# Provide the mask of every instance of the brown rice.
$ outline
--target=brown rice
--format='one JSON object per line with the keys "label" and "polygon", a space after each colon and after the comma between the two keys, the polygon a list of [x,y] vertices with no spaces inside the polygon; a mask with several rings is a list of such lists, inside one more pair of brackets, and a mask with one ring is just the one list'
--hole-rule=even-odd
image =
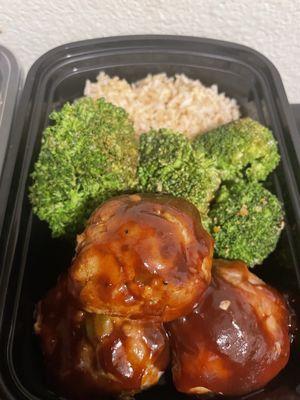
{"label": "brown rice", "polygon": [[173,77],[169,77],[164,73],[149,75],[145,78],[132,84],[116,76],[112,78],[102,71],[98,76],[95,83],[87,80],[83,95],[89,96],[95,99],[103,97],[108,101],[125,109],[133,120],[137,136],[151,129],[168,128],[185,133],[190,138],[240,117],[239,107],[235,99],[231,99],[223,93],[219,93],[216,83],[209,87],[205,86],[198,80],[190,79],[183,74],[178,74]]}

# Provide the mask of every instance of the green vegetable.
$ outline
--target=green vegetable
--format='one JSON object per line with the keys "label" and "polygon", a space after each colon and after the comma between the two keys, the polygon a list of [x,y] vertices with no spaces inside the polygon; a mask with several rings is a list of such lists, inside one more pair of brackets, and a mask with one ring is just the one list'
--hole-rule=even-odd
{"label": "green vegetable", "polygon": [[241,119],[224,125],[196,138],[194,142],[194,148],[203,148],[208,157],[212,159],[220,173],[222,180],[236,180],[244,176],[251,180],[259,181],[265,179],[272,170],[278,165],[280,158],[278,153],[277,144],[270,130],[259,123],[249,118],[243,118]]}
{"label": "green vegetable", "polygon": [[139,188],[141,191],[152,192],[162,192],[171,194],[177,197],[182,197],[192,202],[199,210],[203,219],[207,218],[208,206],[220,184],[219,174],[214,167],[212,162],[206,158],[202,149],[194,150],[190,142],[183,134],[166,129],[161,129],[157,131],[153,130],[140,136],[140,158],[138,170]]}
{"label": "green vegetable", "polygon": [[46,128],[43,134],[40,153],[32,174],[32,184],[30,188],[30,199],[33,206],[33,210],[41,220],[47,221],[54,237],[65,235],[72,235],[82,229],[86,219],[94,208],[109,197],[121,191],[132,189],[136,187],[136,170],[138,159],[138,146],[134,136],[133,125],[123,109],[106,102],[102,99],[95,101],[89,98],[82,98],[72,104],[66,103],[61,110],[50,115],[53,125]]}
{"label": "green vegetable", "polygon": [[271,193],[259,183],[255,182],[240,182],[222,186],[214,204],[211,209],[209,215],[212,221],[211,232],[215,240],[215,252],[218,257],[235,260],[241,260],[245,262],[250,266],[261,264],[266,257],[274,250],[284,225],[283,218],[283,211],[280,203],[276,196]]}

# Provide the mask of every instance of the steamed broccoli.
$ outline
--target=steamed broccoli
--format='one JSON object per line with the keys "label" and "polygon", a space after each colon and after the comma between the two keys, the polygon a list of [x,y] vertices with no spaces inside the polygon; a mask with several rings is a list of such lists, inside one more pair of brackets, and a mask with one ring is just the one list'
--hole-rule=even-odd
{"label": "steamed broccoli", "polygon": [[211,232],[215,240],[215,252],[218,257],[235,260],[241,260],[252,266],[259,264],[274,250],[284,225],[283,218],[283,211],[280,203],[276,196],[271,193],[259,183],[255,182],[244,182],[243,181],[230,185],[223,185],[209,213],[212,223]]}
{"label": "steamed broccoli", "polygon": [[138,146],[135,139],[133,125],[123,109],[106,102],[102,99],[95,101],[89,98],[82,98],[72,104],[66,103],[61,110],[50,115],[53,125],[46,128],[43,134],[40,153],[31,176],[32,182],[29,195],[34,211],[41,220],[47,221],[54,237],[65,235],[72,235],[82,228],[85,220],[96,206],[113,194],[135,187],[136,183],[136,171],[138,159]]}
{"label": "steamed broccoli", "polygon": [[183,134],[166,129],[161,129],[157,131],[153,130],[140,136],[140,158],[138,170],[139,186],[140,190],[148,192],[162,192],[185,198],[193,203],[199,210],[204,220],[206,216],[209,204],[220,184],[220,180],[219,175],[209,159],[206,158],[204,152],[200,149],[195,151],[190,142]]}
{"label": "steamed broccoli", "polygon": [[249,118],[242,118],[242,119],[229,123],[197,137],[194,142],[194,148],[203,148],[208,157],[212,159],[220,173],[222,180],[235,180],[244,176],[251,180],[259,181],[264,180],[267,176],[279,163],[280,157],[278,153],[277,144],[270,130],[259,123]]}

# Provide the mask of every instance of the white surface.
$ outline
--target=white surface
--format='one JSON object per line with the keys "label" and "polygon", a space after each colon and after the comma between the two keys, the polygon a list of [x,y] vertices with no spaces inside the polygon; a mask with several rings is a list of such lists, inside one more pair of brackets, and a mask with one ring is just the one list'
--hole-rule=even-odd
{"label": "white surface", "polygon": [[0,0],[0,43],[11,49],[26,70],[44,52],[56,46],[67,42],[89,38],[126,34],[157,33],[191,35],[227,40],[245,44],[258,50],[264,54],[275,64],[282,76],[289,98],[291,102],[300,102],[300,1],[295,0],[149,0]]}

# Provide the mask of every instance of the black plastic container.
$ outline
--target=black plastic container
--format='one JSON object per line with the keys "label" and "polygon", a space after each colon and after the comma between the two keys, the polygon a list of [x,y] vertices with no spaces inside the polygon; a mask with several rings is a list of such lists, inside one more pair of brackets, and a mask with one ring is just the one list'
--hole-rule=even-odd
{"label": "black plastic container", "polygon": [[[7,187],[10,181],[10,174],[3,175],[3,167],[7,149],[9,146],[9,140],[10,130],[17,103],[18,97],[22,84],[22,74],[18,64],[13,54],[6,48],[0,45],[0,205],[1,203],[0,212],[0,233],[3,219],[4,219],[6,199],[8,191],[7,188],[3,189],[3,187]],[[10,172],[12,172],[12,168],[14,163],[14,159],[13,162]]]}
{"label": "black plastic container", "polygon": [[[11,138],[20,147],[13,173],[13,177],[5,223],[1,238],[0,337],[0,398],[5,399],[55,399],[59,397],[47,384],[37,341],[33,334],[33,312],[35,304],[55,282],[59,273],[68,267],[73,253],[73,247],[62,240],[53,240],[46,225],[33,216],[27,194],[30,172],[39,152],[42,131],[47,124],[49,112],[66,102],[82,95],[86,78],[94,79],[101,69],[111,75],[115,74],[133,81],[142,78],[148,73],[166,72],[170,75],[183,73],[192,78],[198,78],[207,84],[217,83],[220,89],[230,96],[235,97],[241,106],[242,113],[258,120],[271,128],[278,140],[282,161],[269,183],[273,189],[284,203],[286,215],[286,227],[276,251],[256,272],[269,282],[286,291],[300,292],[300,207],[299,202],[300,180],[299,167],[300,141],[279,74],[270,62],[260,54],[246,47],[224,42],[188,37],[164,36],[134,36],[100,39],[70,44],[56,48],[40,58],[29,72]],[[290,364],[269,386],[259,393],[244,397],[256,399],[300,399],[300,348],[292,353]],[[167,378],[165,383],[137,396],[140,399],[179,399],[187,397],[174,391]]]}

